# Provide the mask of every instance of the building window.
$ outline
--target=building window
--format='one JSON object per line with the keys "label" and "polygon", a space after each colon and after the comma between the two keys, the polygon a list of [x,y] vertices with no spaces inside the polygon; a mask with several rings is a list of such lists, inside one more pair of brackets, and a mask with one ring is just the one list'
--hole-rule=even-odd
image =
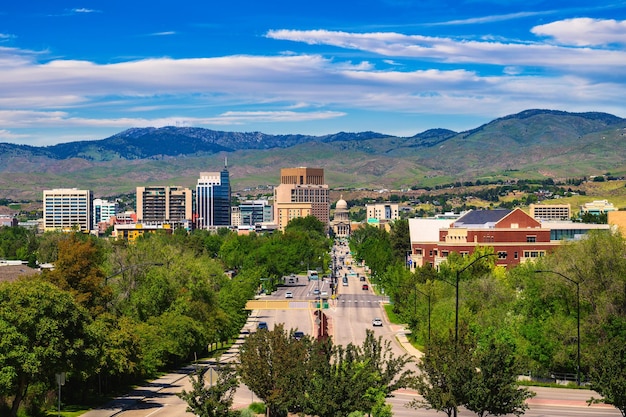
{"label": "building window", "polygon": [[506,259],[507,257],[507,252],[505,251],[499,251],[498,254],[498,259]]}
{"label": "building window", "polygon": [[519,256],[517,251],[515,251],[514,254],[514,259],[518,259],[518,255]]}
{"label": "building window", "polygon": [[433,250],[430,250],[429,252],[429,256],[431,256],[432,258],[433,254]]}
{"label": "building window", "polygon": [[536,242],[536,236],[534,235],[527,235],[526,240],[527,243],[532,243]]}

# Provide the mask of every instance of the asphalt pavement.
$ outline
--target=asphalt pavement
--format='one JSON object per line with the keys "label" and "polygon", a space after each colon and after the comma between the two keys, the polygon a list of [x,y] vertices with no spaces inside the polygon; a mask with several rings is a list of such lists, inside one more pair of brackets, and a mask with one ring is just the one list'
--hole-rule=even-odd
{"label": "asphalt pavement", "polygon": [[[82,415],[82,417],[113,417],[135,406],[142,401],[158,395],[161,391],[169,389],[180,384],[181,379],[188,378],[193,371],[196,365],[189,365],[175,372],[169,373],[132,390],[128,394],[115,398],[102,406],[91,410]],[[547,405],[573,407],[587,407],[586,401],[587,397],[583,397],[569,400],[551,398],[538,392],[538,396],[529,400],[529,405]],[[395,335],[398,342],[409,355],[413,356],[417,359],[421,358],[422,352],[417,349],[408,341],[404,327],[400,325],[391,324],[391,330]],[[211,361],[200,361],[199,364],[210,365]],[[246,325],[243,330],[247,330],[250,325]],[[598,407],[610,407],[601,405]],[[252,313],[250,317],[255,317]]]}

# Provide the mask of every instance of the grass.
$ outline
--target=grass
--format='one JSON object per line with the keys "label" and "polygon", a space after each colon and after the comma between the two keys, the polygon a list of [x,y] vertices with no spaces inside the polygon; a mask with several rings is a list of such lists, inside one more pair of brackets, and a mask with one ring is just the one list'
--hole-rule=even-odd
{"label": "grass", "polygon": [[[60,416],[65,417],[77,417],[92,409],[90,407],[77,405],[73,405],[62,408]],[[58,409],[50,410],[46,411],[46,417],[55,417],[59,415]]]}
{"label": "grass", "polygon": [[393,311],[393,305],[389,304],[384,304],[384,309],[386,313],[388,320],[393,324],[403,324],[403,320],[396,314]]}

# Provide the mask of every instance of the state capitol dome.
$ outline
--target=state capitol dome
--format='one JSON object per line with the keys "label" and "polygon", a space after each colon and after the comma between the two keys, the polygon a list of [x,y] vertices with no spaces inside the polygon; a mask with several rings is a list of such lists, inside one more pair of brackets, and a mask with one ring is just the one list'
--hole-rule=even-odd
{"label": "state capitol dome", "polygon": [[348,210],[348,206],[346,201],[341,197],[337,202],[335,208],[336,206],[336,210]]}

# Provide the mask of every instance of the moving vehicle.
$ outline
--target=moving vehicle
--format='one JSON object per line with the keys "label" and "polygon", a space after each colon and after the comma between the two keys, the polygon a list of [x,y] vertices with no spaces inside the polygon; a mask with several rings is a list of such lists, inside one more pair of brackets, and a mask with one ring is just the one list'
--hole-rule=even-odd
{"label": "moving vehicle", "polygon": [[362,290],[369,290],[369,288],[368,284],[363,284],[362,286]]}
{"label": "moving vehicle", "polygon": [[300,331],[295,331],[297,332],[294,332],[292,337],[296,340],[301,340],[304,336],[304,332]]}
{"label": "moving vehicle", "polygon": [[261,321],[263,322],[259,322],[257,326],[257,330],[269,330],[269,328],[267,322]]}
{"label": "moving vehicle", "polygon": [[372,320],[372,325],[376,327],[379,326],[383,326],[383,323],[381,318],[377,317]]}
{"label": "moving vehicle", "polygon": [[285,298],[293,298],[293,293],[290,291],[289,291],[285,293]]}

